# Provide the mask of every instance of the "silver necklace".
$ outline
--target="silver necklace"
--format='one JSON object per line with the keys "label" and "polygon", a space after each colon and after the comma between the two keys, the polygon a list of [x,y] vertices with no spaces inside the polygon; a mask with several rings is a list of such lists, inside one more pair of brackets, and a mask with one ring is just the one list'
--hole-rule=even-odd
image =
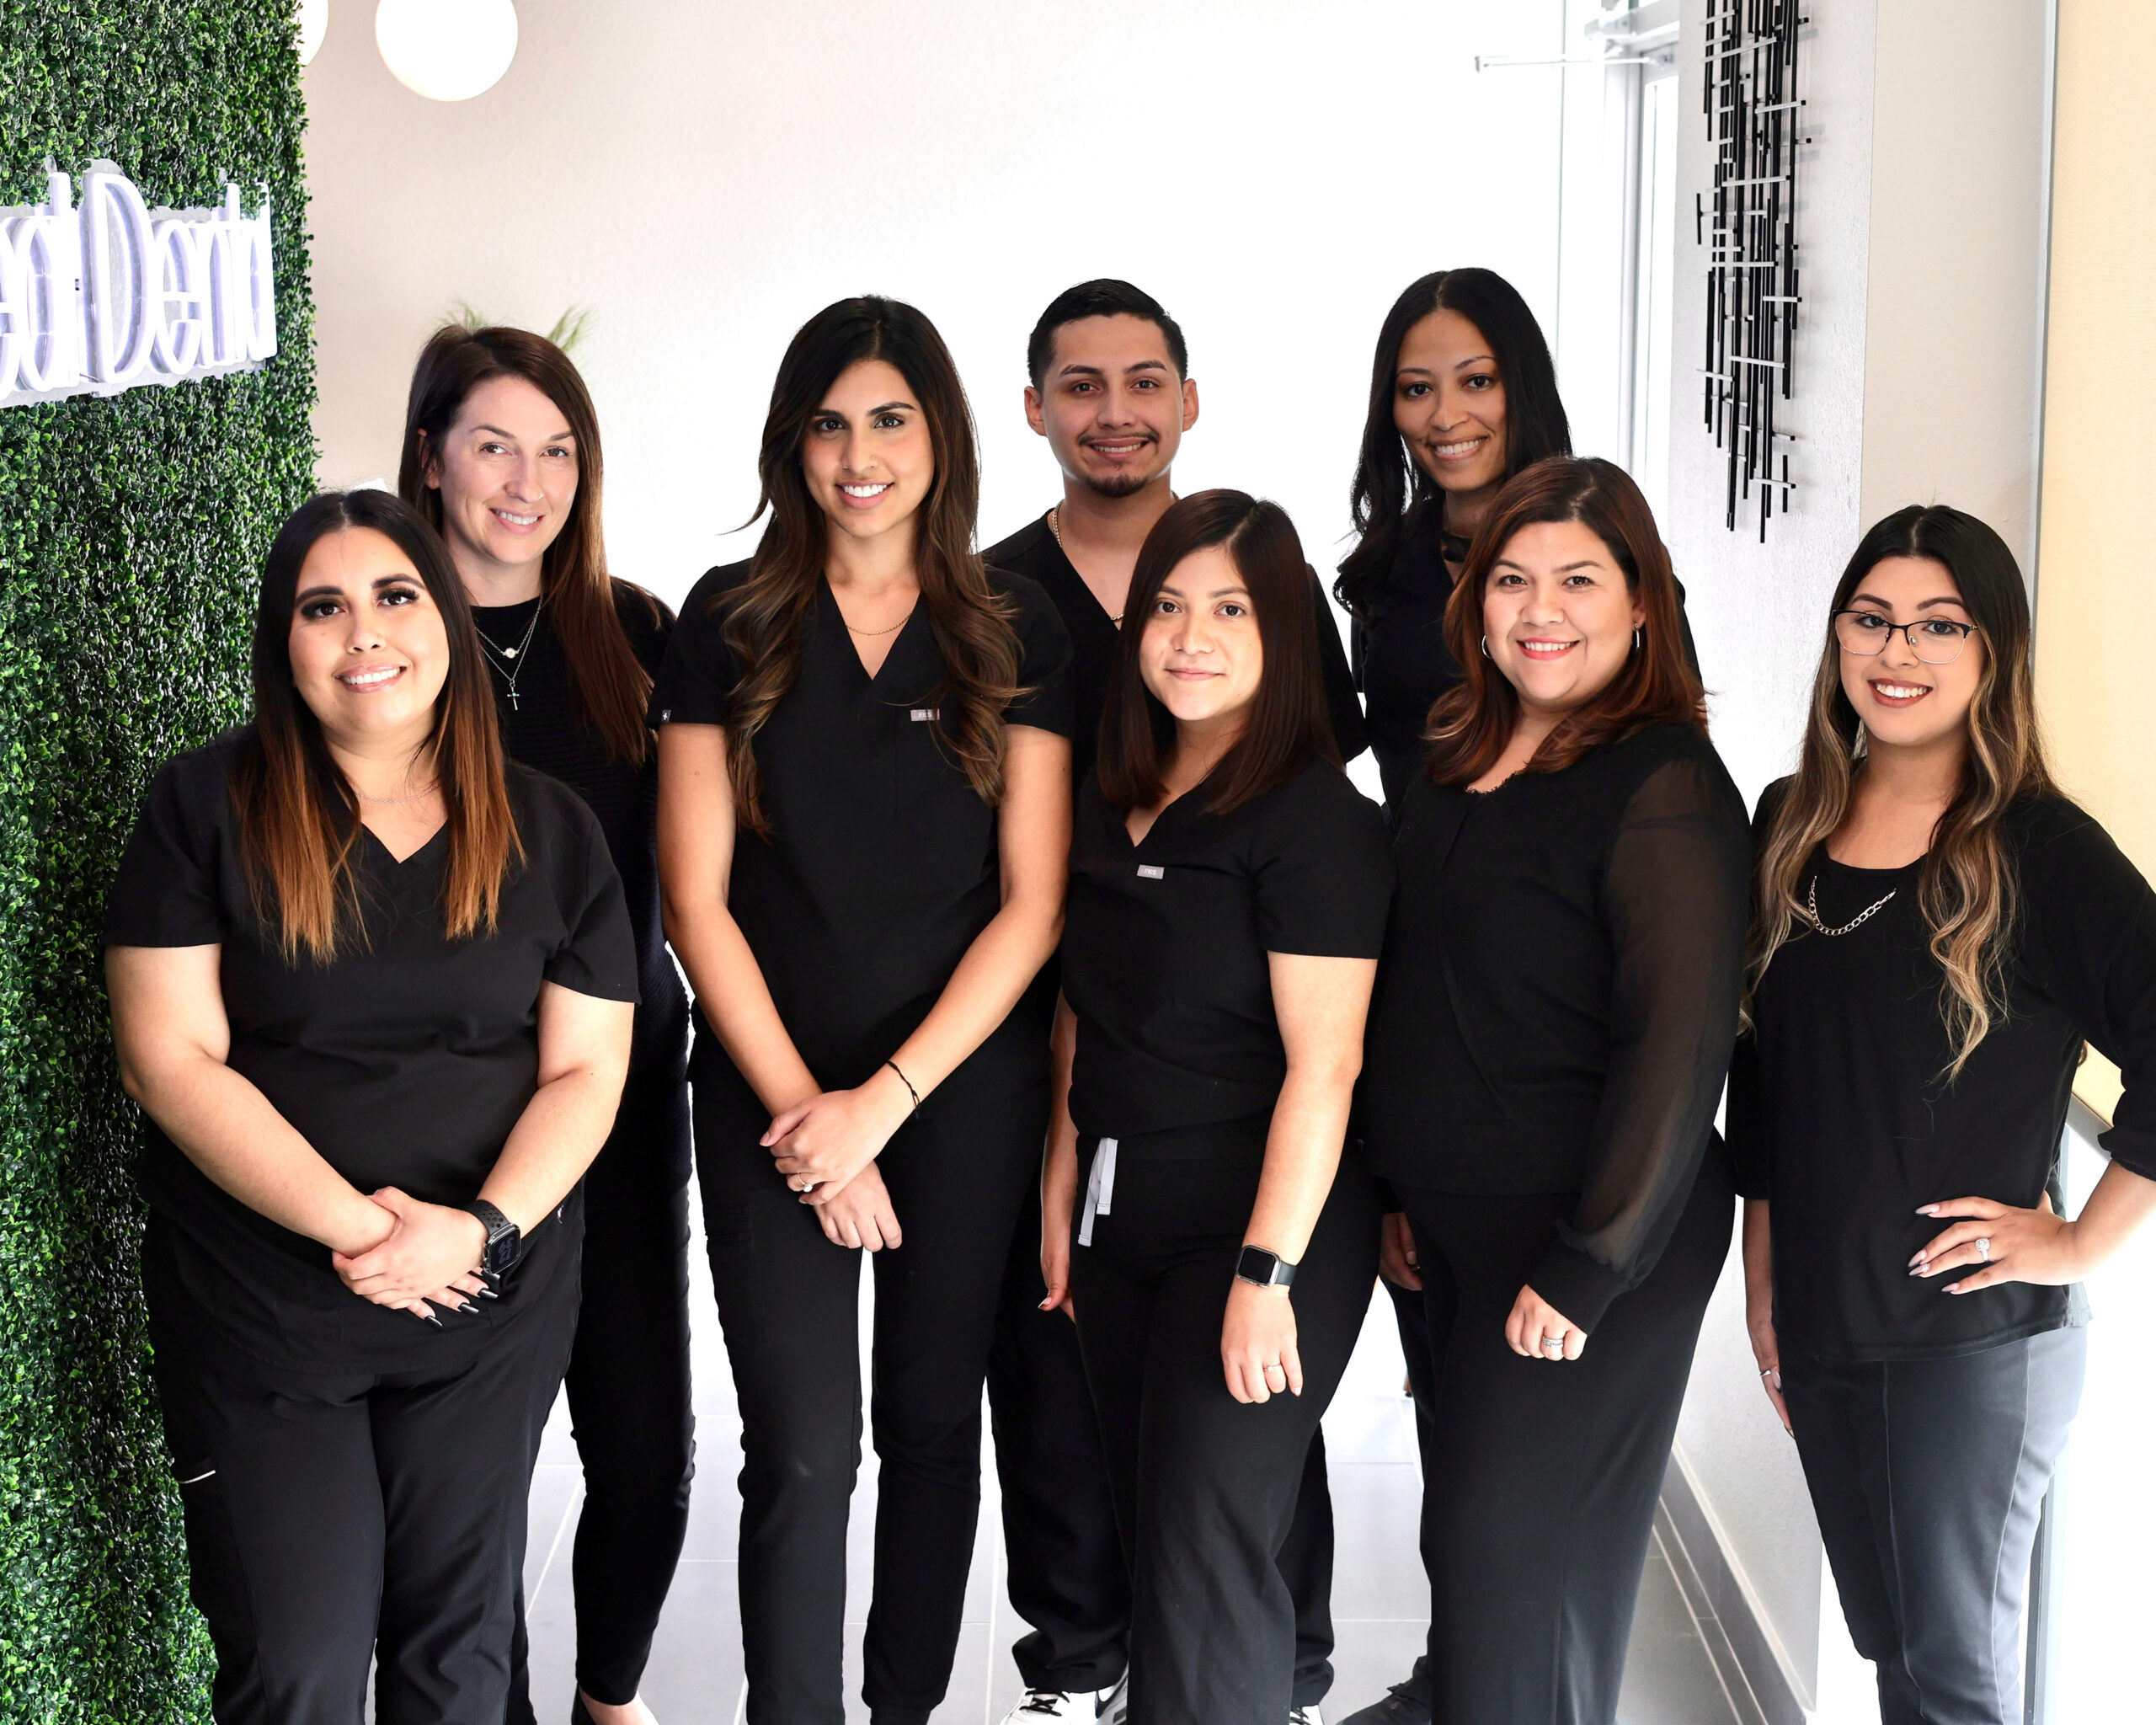
{"label": "silver necklace", "polygon": [[397,806],[417,802],[434,794],[438,787],[437,783],[430,783],[422,789],[403,797],[393,798],[376,797],[357,790],[355,786],[355,793],[363,802],[382,806]]}
{"label": "silver necklace", "polygon": [[1868,921],[1895,897],[1898,889],[1891,890],[1850,921],[1837,927],[1829,927],[1822,923],[1817,906],[1817,877],[1815,873],[1807,892],[1806,913],[1816,932],[1824,936],[1837,937],[1849,933]]}
{"label": "silver necklace", "polygon": [[545,596],[542,593],[534,611],[523,640],[515,647],[504,647],[496,643],[474,623],[474,628],[484,645],[507,661],[525,660],[515,664],[514,670],[490,659],[487,661],[504,678],[513,711],[521,711],[517,684],[528,660],[526,656],[536,633],[536,626],[544,606]]}

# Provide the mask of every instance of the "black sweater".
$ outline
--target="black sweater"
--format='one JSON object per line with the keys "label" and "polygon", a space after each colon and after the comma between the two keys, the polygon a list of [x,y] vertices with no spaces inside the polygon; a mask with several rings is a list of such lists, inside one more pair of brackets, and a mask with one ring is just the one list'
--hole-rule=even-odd
{"label": "black sweater", "polygon": [[1748,840],[1742,802],[1710,743],[1690,727],[1662,724],[1592,752],[1561,772],[1522,773],[1484,796],[1414,777],[1402,798],[1396,846],[1398,885],[1368,1035],[1360,1103],[1371,1167],[1396,1184],[1464,1194],[1577,1194],[1530,1286],[1574,1323],[1591,1332],[1613,1300],[1646,1278],[1675,1225],[1707,1149],[1737,1023],[1747,901]]}
{"label": "black sweater", "polygon": [[[2156,894],[2095,821],[2066,799],[2046,796],[2010,810],[2003,825],[2018,879],[2020,907],[2007,977],[2007,1009],[1951,1085],[1941,1079],[1953,1053],[1940,1007],[1943,981],[1918,900],[1923,862],[1892,871],[1850,868],[1816,851],[1797,879],[1800,899],[1816,883],[1820,920],[1838,928],[1892,893],[1863,925],[1837,936],[1796,932],[1762,978],[1732,1075],[1727,1124],[1741,1193],[1772,1202],[1775,1322],[1782,1348],[1834,1362],[1932,1358],[1965,1353],[2086,1320],[2080,1290],[2010,1283],[1957,1296],[1944,1291],[1958,1277],[1911,1278],[1908,1260],[1949,1223],[1914,1214],[1919,1205],[1971,1195],[2032,1208],[2047,1191],[2062,1208],[2057,1154],[2084,1038],[2123,1068],[2127,1089],[2103,1147],[2132,1172],[2156,1178]],[[1758,829],[1764,833],[1788,781],[1762,796]]]}

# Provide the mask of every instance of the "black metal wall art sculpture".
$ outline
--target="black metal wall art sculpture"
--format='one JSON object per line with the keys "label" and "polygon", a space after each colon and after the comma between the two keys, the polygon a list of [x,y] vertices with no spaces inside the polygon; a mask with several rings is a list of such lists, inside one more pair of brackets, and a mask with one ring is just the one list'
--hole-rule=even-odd
{"label": "black metal wall art sculpture", "polygon": [[1773,514],[1789,509],[1790,434],[1775,430],[1777,403],[1790,399],[1800,296],[1796,217],[1799,148],[1809,142],[1801,125],[1803,102],[1797,91],[1802,0],[1708,0],[1704,108],[1714,153],[1712,192],[1695,198],[1695,235],[1709,248],[1704,405],[1705,424],[1726,457],[1726,526],[1735,531],[1742,512],[1755,507],[1762,543]]}

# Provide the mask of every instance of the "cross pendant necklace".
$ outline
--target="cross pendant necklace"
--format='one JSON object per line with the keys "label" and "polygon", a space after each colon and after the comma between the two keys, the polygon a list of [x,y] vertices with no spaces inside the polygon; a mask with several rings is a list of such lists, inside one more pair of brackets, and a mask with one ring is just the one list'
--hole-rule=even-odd
{"label": "cross pendant necklace", "polygon": [[504,661],[516,661],[514,670],[490,657],[487,661],[504,678],[506,693],[514,712],[520,712],[518,683],[526,662],[526,659],[545,601],[543,593],[536,605],[523,640],[516,647],[504,647],[494,642],[474,624],[474,629],[483,644]]}

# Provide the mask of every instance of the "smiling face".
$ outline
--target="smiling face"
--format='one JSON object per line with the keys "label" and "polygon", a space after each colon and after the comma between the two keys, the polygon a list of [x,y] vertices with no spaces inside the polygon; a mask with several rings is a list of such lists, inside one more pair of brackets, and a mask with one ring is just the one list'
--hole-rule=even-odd
{"label": "smiling face", "polygon": [[1166,475],[1177,451],[1181,435],[1195,423],[1199,408],[1195,382],[1180,378],[1160,325],[1133,314],[1081,318],[1058,328],[1042,386],[1026,388],[1026,412],[1032,428],[1044,436],[1065,474],[1105,497],[1129,496]]}
{"label": "smiling face", "polygon": [[1470,531],[1507,475],[1506,393],[1491,345],[1476,325],[1457,312],[1441,308],[1412,324],[1402,340],[1395,372],[1393,420],[1415,463],[1429,481],[1447,494],[1448,521],[1457,531]]}
{"label": "smiling face", "polygon": [[888,361],[869,359],[849,366],[825,393],[822,404],[813,413],[802,446],[802,467],[809,494],[835,531],[866,541],[909,525],[933,485],[936,452],[926,416],[902,373]]}
{"label": "smiling face", "polygon": [[[1920,748],[1963,737],[1988,660],[1983,635],[1962,631],[1973,622],[1952,574],[1943,564],[1929,558],[1894,557],[1882,559],[1864,575],[1847,602],[1836,622],[1842,687],[1873,742],[1892,747]],[[1921,650],[1911,647],[1908,633],[1885,628],[1888,623],[1912,624]],[[1848,650],[1850,646],[1874,646],[1884,641],[1871,655]],[[1951,664],[1927,664],[1924,658],[1951,654]]]}
{"label": "smiling face", "polygon": [[471,390],[439,448],[430,451],[424,470],[425,483],[441,494],[444,537],[462,569],[474,561],[494,571],[535,569],[568,521],[579,484],[578,446],[563,414],[547,395],[521,376],[490,378]]}
{"label": "smiling face", "polygon": [[1645,613],[1629,590],[1623,569],[1601,537],[1582,522],[1568,521],[1530,524],[1514,533],[1493,564],[1484,590],[1483,618],[1486,649],[1493,665],[1514,687],[1524,712],[1545,718],[1556,718],[1583,705],[1607,687],[1633,652],[1633,631],[1641,626]]}
{"label": "smiling face", "polygon": [[1141,674],[1147,687],[1183,728],[1210,734],[1240,732],[1257,696],[1263,670],[1263,650],[1258,621],[1242,574],[1225,547],[1209,547],[1184,558],[1170,573],[1148,611],[1139,649]]}
{"label": "smiling face", "polygon": [[412,562],[387,536],[371,528],[351,527],[326,535],[311,548],[300,571],[288,640],[291,669],[297,691],[333,745],[370,754],[421,746],[433,727],[435,708],[448,674],[449,652],[445,621]]}

